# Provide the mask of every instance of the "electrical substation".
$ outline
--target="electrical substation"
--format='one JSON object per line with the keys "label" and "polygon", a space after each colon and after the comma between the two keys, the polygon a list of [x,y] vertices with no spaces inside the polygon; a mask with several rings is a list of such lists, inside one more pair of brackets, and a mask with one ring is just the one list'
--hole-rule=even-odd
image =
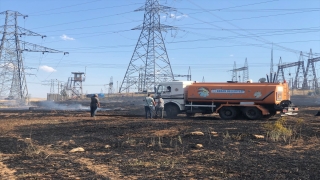
{"label": "electrical substation", "polygon": [[[176,27],[167,25],[161,23],[161,13],[166,13],[177,9],[161,5],[158,0],[147,0],[143,6],[134,11],[144,11],[144,16],[143,23],[131,30],[141,30],[141,32],[128,65],[122,81],[119,88],[114,88],[113,77],[111,76],[109,83],[105,85],[106,93],[110,94],[117,93],[142,92],[153,91],[157,84],[164,82],[171,81],[186,77],[186,80],[191,81],[191,68],[190,66],[187,75],[175,74],[173,72],[162,33],[162,31],[178,29]],[[28,16],[15,11],[7,11],[0,13],[5,16],[5,23],[0,31],[2,35],[0,50],[0,98],[10,100],[16,100],[20,102],[25,102],[28,96],[28,91],[26,77],[26,70],[31,67],[24,66],[24,59],[23,54],[27,52],[56,53],[60,53],[69,54],[65,52],[22,41],[20,37],[25,36],[38,36],[43,38],[47,37],[23,28],[18,25],[18,18],[27,18]],[[289,81],[291,89],[315,89],[319,87],[315,64],[316,62],[320,61],[319,57],[313,58],[312,49],[307,57],[301,51],[299,60],[287,63],[282,62],[281,56],[278,64],[274,66],[273,57],[273,47],[271,53],[271,57],[270,72],[267,76],[268,82],[278,82]],[[83,98],[83,83],[85,80],[85,73],[81,72],[72,72],[73,77],[69,77],[64,86],[61,81],[52,80],[42,85],[50,85],[50,93],[48,93],[48,99],[63,99],[62,96],[66,96],[70,98]],[[249,81],[249,65],[246,57],[244,66],[237,68],[235,60],[233,67],[231,81],[244,82]],[[294,73],[289,72],[287,76],[285,74],[285,69],[296,68]],[[59,90],[55,94],[55,87]],[[277,71],[274,71],[274,67],[277,67]],[[204,75],[201,81],[204,82]]]}

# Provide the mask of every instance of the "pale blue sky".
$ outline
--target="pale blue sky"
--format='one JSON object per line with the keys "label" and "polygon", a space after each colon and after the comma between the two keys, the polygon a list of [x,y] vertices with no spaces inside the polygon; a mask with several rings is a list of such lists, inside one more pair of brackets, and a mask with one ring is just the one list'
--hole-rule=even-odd
{"label": "pale blue sky", "polygon": [[[235,60],[238,67],[243,67],[246,57],[249,65],[249,78],[255,81],[269,73],[272,42],[274,46],[274,71],[281,55],[283,62],[294,62],[299,60],[299,50],[308,53],[310,49],[319,56],[320,50],[320,0],[181,0],[161,0],[160,4],[176,8],[178,10],[162,14],[162,23],[180,28],[179,30],[163,32],[168,53],[174,74],[187,74],[190,65],[192,73],[192,80],[199,81],[204,77],[206,82],[213,81],[226,81],[231,79],[231,71]],[[112,75],[115,89],[122,81],[140,33],[140,30],[129,30],[143,23],[143,12],[133,12],[144,4],[146,0],[6,0],[0,0],[0,11],[13,10],[29,16],[27,19],[19,18],[19,26],[47,36],[44,40],[39,37],[22,37],[22,40],[55,49],[69,52],[69,55],[57,54],[25,53],[25,67],[36,68],[27,72],[36,75],[27,76],[28,90],[32,97],[45,97],[50,90],[50,86],[41,85],[43,81],[54,79],[66,82],[71,72],[84,71],[86,66],[87,78],[83,85],[84,92],[93,93],[100,92],[102,88],[105,93],[104,84],[108,84]],[[290,73],[294,76],[295,68],[285,70],[286,76]],[[3,14],[0,18],[0,24],[4,24],[4,18]],[[55,72],[46,72],[49,68],[54,68]]]}

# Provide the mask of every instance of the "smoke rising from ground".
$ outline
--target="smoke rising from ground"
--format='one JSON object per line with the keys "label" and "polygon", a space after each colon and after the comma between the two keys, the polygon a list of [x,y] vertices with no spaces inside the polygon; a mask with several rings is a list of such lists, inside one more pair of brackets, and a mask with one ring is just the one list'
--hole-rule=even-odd
{"label": "smoke rising from ground", "polygon": [[320,98],[315,96],[291,96],[291,101],[297,106],[319,106],[320,104]]}
{"label": "smoke rising from ground", "polygon": [[88,106],[83,106],[80,104],[60,104],[53,101],[40,101],[38,104],[38,105],[41,109],[45,109],[62,110],[88,110],[91,108]]}

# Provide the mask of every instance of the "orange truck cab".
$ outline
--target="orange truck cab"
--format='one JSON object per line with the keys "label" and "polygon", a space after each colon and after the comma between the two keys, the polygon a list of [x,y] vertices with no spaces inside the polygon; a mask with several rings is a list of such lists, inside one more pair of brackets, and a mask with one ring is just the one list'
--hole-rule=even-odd
{"label": "orange truck cab", "polygon": [[218,83],[199,83],[191,81],[175,81],[171,82],[166,82],[160,83],[157,89],[157,96],[161,96],[164,100],[165,104],[165,110],[168,117],[174,117],[181,113],[185,113],[189,116],[192,116],[196,113],[208,114],[213,113],[218,113],[222,119],[234,119],[242,115],[246,116],[249,119],[259,119],[263,117],[269,117],[279,113],[286,115],[296,115],[298,110],[298,109],[290,100],[289,88],[287,83],[240,83],[236,82]]}

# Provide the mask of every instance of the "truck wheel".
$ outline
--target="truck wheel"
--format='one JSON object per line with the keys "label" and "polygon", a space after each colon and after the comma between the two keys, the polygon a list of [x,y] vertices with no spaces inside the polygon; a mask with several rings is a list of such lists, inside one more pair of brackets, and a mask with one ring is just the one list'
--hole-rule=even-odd
{"label": "truck wheel", "polygon": [[175,105],[168,105],[168,107],[166,109],[166,114],[168,118],[173,118],[177,116],[179,112],[179,110],[177,106]]}
{"label": "truck wheel", "polygon": [[246,108],[245,109],[245,114],[248,119],[253,120],[260,119],[262,117],[262,113],[261,112],[258,108],[254,107],[248,107]]}
{"label": "truck wheel", "polygon": [[223,107],[219,110],[219,114],[222,119],[227,120],[235,119],[237,115],[238,114],[236,109],[234,107],[226,106],[227,107]]}

